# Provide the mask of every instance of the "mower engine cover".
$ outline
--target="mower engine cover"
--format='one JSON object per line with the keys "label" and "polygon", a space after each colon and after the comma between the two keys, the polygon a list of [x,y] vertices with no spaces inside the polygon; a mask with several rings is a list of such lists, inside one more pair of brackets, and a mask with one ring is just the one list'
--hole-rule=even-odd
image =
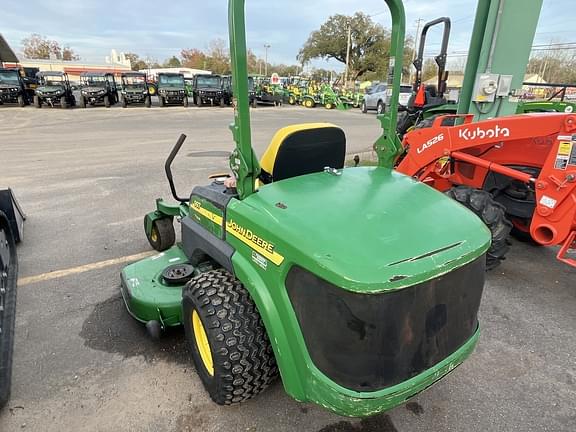
{"label": "mower engine cover", "polygon": [[462,362],[473,350],[479,334],[477,316],[484,284],[485,254],[490,244],[490,233],[482,222],[469,210],[425,185],[385,168],[348,168],[336,174],[327,172],[305,175],[265,185],[244,200],[231,199],[224,218],[215,218],[204,207],[200,211],[206,223],[223,224],[226,242],[233,247],[232,264],[235,275],[247,288],[259,309],[274,349],[286,391],[298,400],[315,402],[343,415],[366,416],[391,408],[431,385]]}

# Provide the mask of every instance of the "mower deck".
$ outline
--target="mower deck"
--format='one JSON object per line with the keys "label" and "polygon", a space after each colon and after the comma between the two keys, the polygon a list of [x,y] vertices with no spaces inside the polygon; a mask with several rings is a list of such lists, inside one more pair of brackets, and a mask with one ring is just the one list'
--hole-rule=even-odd
{"label": "mower deck", "polygon": [[121,291],[126,306],[130,314],[139,321],[145,323],[152,321],[158,321],[163,328],[181,325],[181,313],[182,289],[185,283],[177,284],[178,283],[168,284],[161,273],[170,265],[187,263],[188,259],[179,244],[166,251],[142,260],[127,266],[121,271]]}

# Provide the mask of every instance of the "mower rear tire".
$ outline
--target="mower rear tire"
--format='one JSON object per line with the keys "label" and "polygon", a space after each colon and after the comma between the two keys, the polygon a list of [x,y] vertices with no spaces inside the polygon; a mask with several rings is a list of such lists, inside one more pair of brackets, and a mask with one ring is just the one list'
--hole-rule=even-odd
{"label": "mower rear tire", "polygon": [[220,405],[228,405],[241,402],[251,398],[262,392],[279,375],[273,351],[260,315],[248,292],[238,279],[224,269],[217,269],[200,274],[189,281],[183,290],[182,313],[187,342],[198,374],[213,401]]}
{"label": "mower rear tire", "polygon": [[[175,231],[172,218],[161,218],[153,221],[150,234],[146,233],[149,242],[152,247],[159,252],[165,251],[174,245],[175,241]],[[145,216],[144,223],[146,227],[146,218]]]}
{"label": "mower rear tire", "polygon": [[446,195],[457,201],[475,213],[485,224],[491,232],[492,236],[492,244],[486,255],[486,269],[491,270],[497,267],[505,257],[509,249],[509,237],[513,226],[511,222],[506,218],[505,207],[494,200],[492,195],[486,191],[480,190],[465,186],[457,186],[446,192]]}

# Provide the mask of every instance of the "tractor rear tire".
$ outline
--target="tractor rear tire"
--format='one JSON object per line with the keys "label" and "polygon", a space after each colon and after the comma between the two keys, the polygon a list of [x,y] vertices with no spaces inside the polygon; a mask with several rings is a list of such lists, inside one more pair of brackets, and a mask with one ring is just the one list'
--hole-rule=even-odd
{"label": "tractor rear tire", "polygon": [[[150,234],[147,233],[147,238],[150,244],[156,251],[161,252],[166,250],[173,246],[175,242],[175,231],[172,218],[164,218],[155,220],[152,224],[152,229]],[[146,227],[146,216],[144,222]]]}
{"label": "tractor rear tire", "polygon": [[492,244],[486,255],[486,269],[491,270],[497,267],[505,257],[509,249],[509,237],[513,226],[511,222],[506,218],[505,207],[494,200],[491,194],[485,191],[472,188],[465,186],[457,186],[446,192],[446,195],[463,205],[475,213],[485,224],[491,232],[492,236]]}
{"label": "tractor rear tire", "polygon": [[13,352],[15,319],[16,312],[17,280],[17,273],[18,269],[15,240],[8,224],[8,219],[0,210],[0,303],[3,307],[0,313],[0,410],[7,402],[10,395],[11,376]]}
{"label": "tractor rear tire", "polygon": [[200,274],[189,281],[183,290],[182,313],[187,342],[198,374],[213,401],[220,405],[228,405],[241,402],[251,398],[264,391],[278,375],[278,371],[273,351],[261,317],[251,297],[240,281],[224,269],[217,269]]}

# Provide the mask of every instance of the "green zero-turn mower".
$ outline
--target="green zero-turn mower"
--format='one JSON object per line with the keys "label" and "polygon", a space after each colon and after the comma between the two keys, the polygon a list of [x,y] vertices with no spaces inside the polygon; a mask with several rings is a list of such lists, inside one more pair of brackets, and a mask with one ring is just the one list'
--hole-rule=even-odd
{"label": "green zero-turn mower", "polygon": [[[189,196],[180,197],[175,190],[170,165],[186,138],[181,136],[166,162],[166,171],[173,196],[180,204],[172,205],[159,198],[156,210],[145,216],[146,237],[159,254],[130,265],[122,271],[122,294],[129,312],[157,337],[165,327],[183,325],[196,369],[212,399],[219,404],[231,404],[251,398],[267,387],[279,372],[286,392],[299,401],[311,401],[345,416],[367,416],[390,409],[434,384],[463,362],[472,352],[480,336],[477,315],[484,284],[485,254],[490,244],[490,232],[472,212],[428,186],[391,170],[393,162],[401,150],[395,131],[401,67],[389,76],[393,91],[390,111],[381,117],[384,133],[375,145],[380,160],[377,167],[344,168],[346,139],[343,130],[331,124],[295,125],[279,130],[259,163],[251,145],[244,7],[244,0],[229,0],[230,41],[234,91],[238,98],[231,130],[236,144],[229,165],[238,182],[235,188],[228,188],[219,176],[208,186],[196,186]],[[386,0],[393,18],[392,62],[402,63],[406,16],[401,0]],[[173,218],[180,219],[182,242],[175,244]]]}

